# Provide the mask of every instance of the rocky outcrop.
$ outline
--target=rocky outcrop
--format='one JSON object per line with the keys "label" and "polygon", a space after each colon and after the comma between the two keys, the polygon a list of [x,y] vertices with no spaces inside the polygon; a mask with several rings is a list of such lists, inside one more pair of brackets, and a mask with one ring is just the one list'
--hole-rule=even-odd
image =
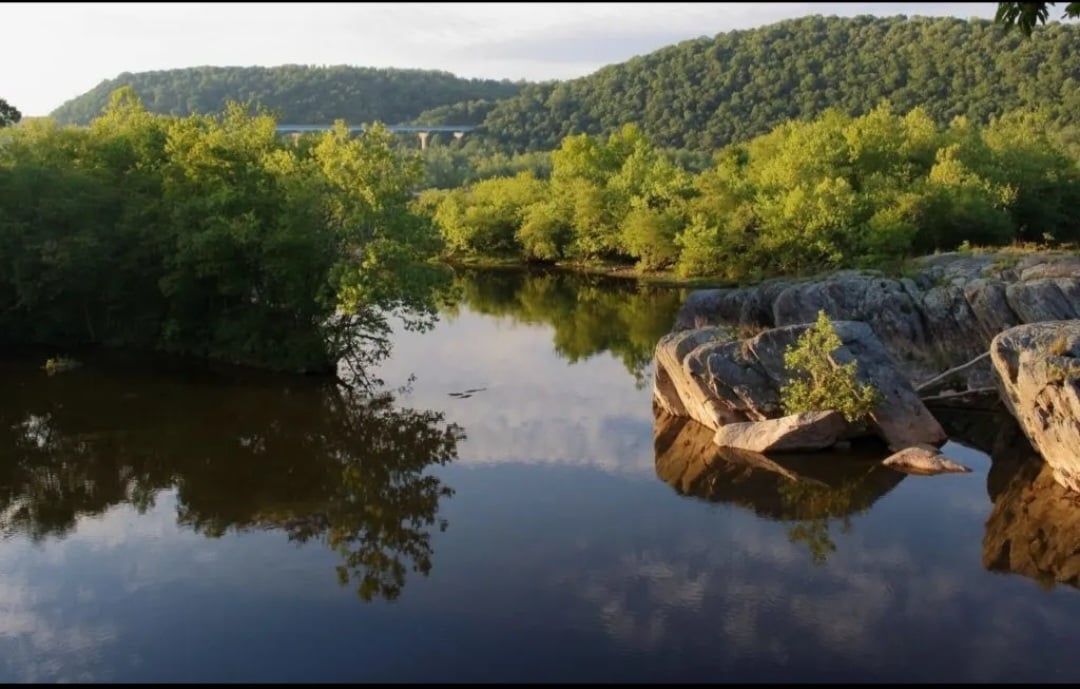
{"label": "rocky outcrop", "polygon": [[1054,479],[1063,487],[1080,494],[1080,320],[1045,322],[1018,326],[997,335],[991,343],[990,352],[1002,399],[1036,449],[1052,469]]}
{"label": "rocky outcrop", "polygon": [[893,454],[882,461],[883,465],[909,474],[926,475],[934,475],[946,473],[970,473],[971,469],[947,459],[941,453],[931,449],[922,447],[909,447]]}
{"label": "rocky outcrop", "polygon": [[713,437],[714,444],[721,447],[730,447],[762,453],[825,449],[834,445],[848,431],[849,425],[840,413],[833,411],[820,411],[796,414],[765,421],[734,423],[721,426]]}
{"label": "rocky outcrop", "polygon": [[989,570],[1021,574],[1048,585],[1061,583],[1080,588],[1080,508],[1076,496],[1055,482],[1053,467],[1036,459],[1032,461],[1003,463],[995,462],[992,469],[1006,474],[990,484],[997,487],[991,493],[993,508],[985,526],[983,545],[983,564]]}
{"label": "rocky outcrop", "polygon": [[[805,324],[772,329],[744,341],[731,341],[709,329],[679,332],[663,338],[657,346],[654,394],[659,406],[673,414],[693,418],[714,431],[728,424],[773,419],[781,417],[780,390],[788,378],[783,360],[784,352],[811,326]],[[882,394],[882,400],[872,411],[869,431],[877,434],[894,450],[921,444],[938,445],[945,441],[946,435],[867,324],[841,321],[832,324],[843,345],[830,355],[837,366],[857,361],[857,380],[870,384]]]}
{"label": "rocky outcrop", "polygon": [[673,415],[692,418],[709,428],[715,429],[725,424],[741,420],[720,404],[702,386],[703,382],[684,368],[683,363],[692,352],[704,346],[721,344],[732,341],[734,337],[727,328],[717,327],[671,333],[660,340],[655,350],[656,362],[654,381],[654,399],[664,410]]}
{"label": "rocky outcrop", "polygon": [[[1041,321],[1080,318],[1080,257],[1066,254],[1040,253],[1021,255],[1002,252],[991,254],[943,254],[922,258],[908,277],[888,277],[870,272],[842,271],[821,279],[801,281],[777,280],[750,287],[696,291],[689,296],[675,322],[676,331],[718,325],[764,327],[777,327],[814,321],[819,310],[824,310],[831,319],[867,322],[910,381],[922,381],[985,353],[994,335],[1016,325]],[[988,361],[964,371],[967,388],[981,388],[993,384]]]}

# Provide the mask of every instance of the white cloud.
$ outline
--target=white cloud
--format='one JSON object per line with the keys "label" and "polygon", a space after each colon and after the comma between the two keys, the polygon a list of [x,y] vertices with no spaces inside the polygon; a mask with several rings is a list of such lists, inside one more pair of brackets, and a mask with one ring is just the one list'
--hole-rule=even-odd
{"label": "white cloud", "polygon": [[[549,325],[525,325],[465,312],[455,319],[443,318],[434,331],[423,334],[404,333],[395,338],[394,355],[379,372],[391,384],[399,384],[411,374],[417,375],[413,393],[397,400],[403,406],[440,411],[465,429],[466,441],[459,446],[459,463],[554,463],[592,467],[616,473],[653,477],[655,469],[652,439],[651,388],[636,390],[633,377],[611,354],[603,353],[584,363],[570,364],[553,353]],[[487,388],[466,399],[453,398],[449,394],[475,388]]]}
{"label": "white cloud", "polygon": [[0,47],[0,61],[6,67],[0,83],[0,96],[30,115],[44,115],[64,101],[122,73],[205,65],[342,64],[440,69],[466,76],[538,80],[581,76],[603,66],[683,40],[811,14],[880,15],[992,16],[996,4],[930,3],[753,3],[741,4],[507,3],[233,4],[172,3],[168,4],[17,4],[4,5],[5,26],[9,29]]}

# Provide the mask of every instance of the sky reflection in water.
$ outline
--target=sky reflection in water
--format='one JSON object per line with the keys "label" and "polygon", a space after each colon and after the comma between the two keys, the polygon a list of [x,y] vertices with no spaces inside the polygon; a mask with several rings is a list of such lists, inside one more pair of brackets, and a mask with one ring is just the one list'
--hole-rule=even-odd
{"label": "sky reflection in water", "polygon": [[178,371],[154,376],[102,363],[50,378],[30,362],[3,364],[6,392],[0,408],[0,675],[6,681],[601,680],[1015,680],[1076,681],[1080,675],[1074,652],[1080,609],[1077,584],[1080,514],[997,418],[953,420],[949,429],[983,451],[952,442],[945,451],[975,470],[966,476],[904,477],[875,467],[866,447],[842,457],[777,457],[773,467],[718,453],[694,426],[653,416],[647,385],[650,344],[666,330],[682,295],[596,280],[506,274],[462,278],[466,302],[428,334],[402,333],[382,376],[393,386],[417,376],[409,392],[373,402],[351,401],[309,381],[225,380]]}

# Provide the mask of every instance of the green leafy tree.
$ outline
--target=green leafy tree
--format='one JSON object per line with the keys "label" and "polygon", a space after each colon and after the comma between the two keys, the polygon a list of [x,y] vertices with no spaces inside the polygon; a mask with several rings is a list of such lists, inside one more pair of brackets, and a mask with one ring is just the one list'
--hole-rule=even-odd
{"label": "green leafy tree", "polygon": [[797,341],[785,351],[784,362],[792,378],[781,389],[781,403],[786,414],[814,411],[833,410],[841,412],[849,422],[857,423],[867,418],[880,399],[880,393],[868,383],[859,383],[857,375],[857,362],[853,361],[838,366],[830,356],[842,343],[824,311],[819,311],[817,321],[802,334]]}
{"label": "green leafy tree", "polygon": [[87,128],[58,128],[53,121],[32,122],[6,132],[0,151],[0,341],[70,347],[88,344],[153,349],[287,370],[333,373],[343,358],[359,371],[386,354],[390,315],[400,315],[409,327],[424,327],[434,317],[433,284],[440,278],[426,263],[442,246],[429,220],[412,211],[412,197],[422,178],[420,155],[397,148],[386,129],[374,125],[361,137],[351,137],[344,125],[294,145],[277,136],[273,117],[232,103],[222,113],[174,118],[147,113],[133,88],[115,91],[104,113]]}
{"label": "green leafy tree", "polygon": [[833,109],[810,121],[790,121],[757,138],[717,151],[711,168],[695,174],[676,166],[668,154],[652,145],[635,125],[627,125],[605,140],[585,134],[568,137],[552,155],[551,179],[517,177],[488,180],[438,196],[424,195],[422,203],[454,252],[545,261],[574,260],[636,263],[641,270],[673,270],[685,277],[705,275],[733,282],[754,281],[766,276],[810,274],[843,267],[891,267],[913,254],[955,249],[963,244],[1002,245],[1016,240],[1055,243],[1080,240],[1075,208],[1080,207],[1080,170],[1068,147],[1068,136],[1047,109],[1012,111],[981,126],[961,115],[942,127],[921,107],[901,115],[885,100],[857,118]]}
{"label": "green leafy tree", "polygon": [[5,99],[0,99],[0,127],[10,126],[19,122],[22,116],[19,110],[8,103]]}
{"label": "green leafy tree", "polygon": [[517,237],[530,207],[546,198],[547,185],[527,172],[522,172],[514,177],[485,180],[465,189],[456,190],[445,197],[436,208],[434,219],[446,243],[447,250],[453,255],[505,256],[518,254],[522,251]]}
{"label": "green leafy tree", "polygon": [[[998,9],[995,15],[995,22],[1002,24],[1008,29],[1016,27],[1026,36],[1030,36],[1037,24],[1045,24],[1049,16],[1049,10],[1057,3],[1051,2],[1025,3],[1019,2],[1004,2],[998,4]],[[1061,18],[1075,18],[1080,17],[1080,2],[1070,2],[1066,6]]]}

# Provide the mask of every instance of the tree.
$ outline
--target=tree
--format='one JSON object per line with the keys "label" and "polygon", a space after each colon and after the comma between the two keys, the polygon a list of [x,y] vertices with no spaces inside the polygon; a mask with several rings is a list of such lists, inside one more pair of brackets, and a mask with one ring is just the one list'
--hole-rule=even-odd
{"label": "tree", "polygon": [[[1045,24],[1049,15],[1049,8],[1055,6],[1054,2],[1023,3],[1019,2],[1003,2],[998,4],[998,10],[995,16],[995,21],[1009,29],[1016,25],[1026,36],[1030,36],[1037,23]],[[1065,9],[1062,18],[1075,18],[1080,17],[1080,2],[1070,2]]]}
{"label": "tree", "polygon": [[408,327],[423,327],[434,319],[433,284],[443,278],[427,261],[442,245],[430,222],[408,210],[423,173],[420,155],[397,149],[387,128],[371,125],[362,137],[351,137],[344,125],[294,145],[276,135],[274,118],[231,103],[222,114],[169,118],[146,112],[133,88],[117,90],[105,112],[87,128],[58,127],[52,120],[33,120],[5,133],[0,152],[0,339],[4,344],[33,343],[58,347],[101,345],[170,352],[292,371],[334,373],[343,358],[357,373],[388,352],[389,316],[401,316]]}
{"label": "tree", "polygon": [[0,127],[4,127],[16,124],[21,120],[21,114],[19,110],[13,106],[7,103],[4,99],[0,99]]}
{"label": "tree", "polygon": [[790,414],[813,411],[834,410],[842,413],[849,422],[856,423],[866,419],[881,398],[880,393],[868,383],[859,381],[857,375],[857,362],[853,361],[838,366],[830,356],[842,343],[826,313],[821,309],[814,325],[806,330],[795,343],[787,348],[784,355],[785,366],[794,375],[781,389],[781,402],[785,413]]}

